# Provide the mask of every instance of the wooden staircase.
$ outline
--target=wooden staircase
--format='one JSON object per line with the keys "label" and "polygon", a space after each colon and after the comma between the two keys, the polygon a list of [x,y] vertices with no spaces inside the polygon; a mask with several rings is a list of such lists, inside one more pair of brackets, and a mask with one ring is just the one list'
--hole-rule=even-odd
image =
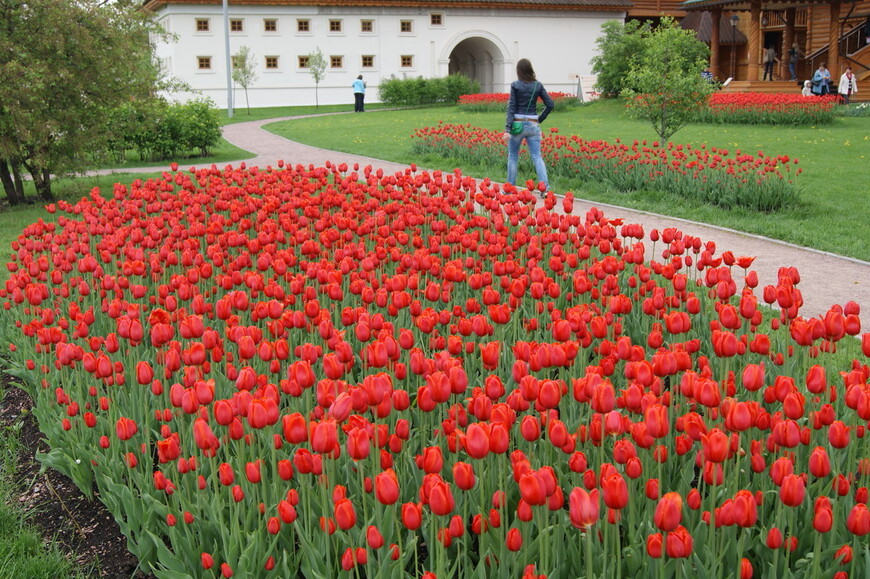
{"label": "wooden staircase", "polygon": [[[801,93],[803,80],[800,81],[800,86],[797,82],[785,81],[760,81],[732,81],[728,86],[721,88],[722,92],[744,92],[800,94]],[[851,102],[865,102],[870,101],[870,78],[862,84],[859,79],[858,92],[852,95]],[[836,92],[837,84],[839,80],[839,76],[833,80],[832,90]]]}

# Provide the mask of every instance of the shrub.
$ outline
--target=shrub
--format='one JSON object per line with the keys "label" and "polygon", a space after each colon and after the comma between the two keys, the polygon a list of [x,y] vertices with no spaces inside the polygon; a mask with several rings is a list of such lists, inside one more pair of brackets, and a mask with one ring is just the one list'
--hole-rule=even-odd
{"label": "shrub", "polygon": [[642,24],[634,19],[624,23],[617,21],[608,21],[602,25],[602,35],[595,41],[599,52],[592,60],[592,70],[597,76],[596,87],[603,97],[613,98],[619,96],[625,89],[632,88],[627,82],[628,75],[633,57],[642,60],[645,51],[644,36],[649,29],[648,24]]}
{"label": "shrub", "polygon": [[429,79],[420,77],[405,79],[400,79],[393,76],[381,83],[379,90],[379,98],[385,105],[400,107],[414,107],[435,104],[453,104],[457,102],[461,95],[479,91],[479,84],[460,73],[446,77]]}

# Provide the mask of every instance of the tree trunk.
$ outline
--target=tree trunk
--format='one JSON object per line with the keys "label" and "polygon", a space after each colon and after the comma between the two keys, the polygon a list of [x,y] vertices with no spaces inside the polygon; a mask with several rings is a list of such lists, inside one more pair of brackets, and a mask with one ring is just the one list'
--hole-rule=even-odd
{"label": "tree trunk", "polygon": [[35,187],[38,196],[45,201],[54,201],[54,197],[51,190],[51,173],[46,169],[32,169],[30,171]]}
{"label": "tree trunk", "polygon": [[23,187],[16,170],[14,179],[12,170],[10,170],[11,160],[4,159],[0,159],[0,182],[2,182],[7,199],[10,205],[16,205],[24,202]]}
{"label": "tree trunk", "polygon": [[250,108],[249,103],[247,86],[244,87],[244,88],[246,100],[246,104],[247,114],[250,115]]}

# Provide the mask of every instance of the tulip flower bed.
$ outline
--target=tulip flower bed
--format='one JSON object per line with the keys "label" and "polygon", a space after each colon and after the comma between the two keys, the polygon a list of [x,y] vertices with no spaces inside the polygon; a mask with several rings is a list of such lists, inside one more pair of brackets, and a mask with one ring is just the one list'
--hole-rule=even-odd
{"label": "tulip flower bed", "polygon": [[[608,185],[620,191],[660,191],[725,208],[741,207],[759,211],[774,211],[794,203],[799,195],[793,178],[801,173],[797,160],[784,155],[767,156],[760,150],[755,155],[739,151],[668,143],[666,147],[660,147],[657,142],[635,141],[631,144],[599,140],[587,141],[576,135],[564,136],[552,129],[543,135],[541,149],[550,176],[559,176]],[[502,131],[493,131],[468,125],[442,124],[418,129],[414,133],[413,153],[422,155],[433,154],[467,163],[477,163],[492,167],[505,165],[507,153]],[[528,153],[524,148],[521,152],[521,161],[530,162]]]}
{"label": "tulip flower bed", "polygon": [[710,95],[707,108],[700,112],[698,120],[702,122],[738,124],[814,125],[831,123],[837,114],[836,107],[840,98],[835,94],[821,97],[815,96],[805,97],[800,94],[742,93],[728,93],[718,92]]}
{"label": "tulip flower bed", "polygon": [[[505,112],[509,99],[509,93],[481,93],[477,94],[460,95],[458,105],[462,110],[480,112]],[[571,94],[558,92],[552,92],[548,94],[553,98],[555,110],[563,110],[578,103],[577,97]]]}
{"label": "tulip flower bed", "polygon": [[559,214],[553,194],[538,208],[533,191],[441,172],[382,173],[366,167],[193,168],[48,208],[62,213],[55,222],[27,226],[14,246],[2,299],[8,371],[22,379],[52,450],[42,460],[68,474],[86,491],[96,487],[144,566],[160,577],[481,577],[740,576],[827,577],[870,567],[867,503],[870,333],[862,335],[863,358],[838,365],[832,353],[841,340],[861,334],[857,306],[835,307],[823,318],[802,318],[798,271],[783,267],[777,284],[757,289],[776,314],[759,308],[751,262],[676,230],[652,231],[606,218],[599,210],[572,216],[569,193]]}

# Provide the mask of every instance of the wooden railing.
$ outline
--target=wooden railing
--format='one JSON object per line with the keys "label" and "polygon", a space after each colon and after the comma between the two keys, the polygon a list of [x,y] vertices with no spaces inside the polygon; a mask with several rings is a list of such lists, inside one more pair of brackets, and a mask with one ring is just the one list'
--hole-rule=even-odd
{"label": "wooden railing", "polygon": [[[763,10],[762,15],[763,29],[783,28],[787,27],[786,12],[782,10]],[[795,19],[794,26],[797,28],[806,28],[808,19],[808,13],[806,8],[798,8],[795,12]]]}

